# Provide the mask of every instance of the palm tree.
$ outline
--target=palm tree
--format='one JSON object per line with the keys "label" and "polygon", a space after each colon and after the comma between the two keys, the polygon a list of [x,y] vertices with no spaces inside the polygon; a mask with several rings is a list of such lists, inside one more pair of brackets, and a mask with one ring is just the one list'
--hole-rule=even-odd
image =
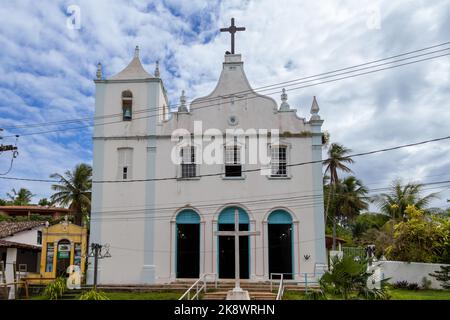
{"label": "palm tree", "polygon": [[335,208],[337,215],[342,217],[345,219],[349,219],[353,218],[359,214],[361,210],[367,210],[369,206],[367,194],[368,194],[368,189],[363,185],[362,181],[353,176],[349,176],[339,181],[339,182],[336,186],[336,206]]}
{"label": "palm tree", "polygon": [[81,225],[82,217],[89,215],[91,202],[92,168],[89,164],[79,164],[72,170],[74,171],[67,170],[64,175],[56,173],[52,174],[50,177],[54,179],[59,179],[59,184],[53,184],[52,189],[56,191],[51,197],[51,201],[64,206],[68,206],[75,218],[75,223]]}
{"label": "palm tree", "polygon": [[31,193],[31,191],[25,188],[20,188],[17,192],[13,187],[12,191],[12,195],[11,193],[7,193],[7,195],[10,199],[13,205],[24,206],[24,205],[28,205],[31,201],[32,197],[36,195]]}
{"label": "palm tree", "polygon": [[[349,163],[350,164],[354,162],[348,155],[351,151],[350,149],[346,148],[342,145],[337,143],[332,143],[328,150],[328,157],[323,163],[324,166],[326,166],[325,173],[326,175],[329,171],[330,177],[330,185],[328,198],[327,203],[325,210],[325,221],[327,221],[328,216],[328,212],[330,204],[330,200],[334,194],[335,187],[339,180],[338,174],[338,170],[349,173],[353,172],[345,164]],[[333,244],[332,249],[335,250],[336,248],[336,212],[334,212],[333,219]]]}
{"label": "palm tree", "polygon": [[432,200],[438,197],[438,193],[432,193],[422,197],[423,188],[423,184],[413,183],[409,183],[402,185],[401,179],[395,179],[390,188],[389,192],[380,194],[374,198],[383,213],[388,215],[393,219],[402,219],[405,210],[408,205],[412,205],[419,209],[425,209]]}

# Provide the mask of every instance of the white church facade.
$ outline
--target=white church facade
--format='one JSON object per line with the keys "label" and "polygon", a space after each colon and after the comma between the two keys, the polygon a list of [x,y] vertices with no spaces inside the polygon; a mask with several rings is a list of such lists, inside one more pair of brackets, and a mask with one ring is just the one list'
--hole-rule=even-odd
{"label": "white church facade", "polygon": [[[90,243],[108,244],[111,257],[99,260],[98,284],[141,284],[164,283],[186,278],[195,279],[206,273],[216,274],[219,279],[235,278],[234,237],[216,236],[215,231],[234,230],[234,212],[238,209],[240,230],[258,231],[258,235],[240,237],[240,277],[252,281],[264,281],[269,279],[271,273],[284,273],[287,278],[302,279],[305,272],[311,274],[317,271],[317,266],[326,263],[322,176],[322,120],[318,114],[319,108],[315,97],[306,119],[297,115],[297,110],[290,108],[283,90],[281,106],[270,97],[259,94],[252,89],[245,75],[241,54],[225,53],[221,75],[215,88],[208,96],[195,99],[188,106],[183,92],[177,110],[170,110],[167,93],[157,67],[153,75],[144,70],[136,47],[135,56],[127,67],[115,76],[104,80],[100,65],[96,78],[95,115],[98,122],[109,124],[95,126],[93,137],[93,180]],[[279,130],[279,140],[275,143],[268,138],[267,148],[270,159],[265,174],[261,170],[262,164],[247,161],[253,151],[248,140],[253,129]],[[209,164],[202,160],[202,154],[213,139],[208,136],[208,132],[224,132],[228,129],[242,129],[243,135],[228,144],[223,143],[223,163]],[[181,148],[180,163],[174,162],[172,153],[178,142],[172,135],[179,128],[195,136],[190,145]],[[93,264],[88,267],[88,283],[93,281]],[[200,122],[202,127],[200,133],[194,129]]]}

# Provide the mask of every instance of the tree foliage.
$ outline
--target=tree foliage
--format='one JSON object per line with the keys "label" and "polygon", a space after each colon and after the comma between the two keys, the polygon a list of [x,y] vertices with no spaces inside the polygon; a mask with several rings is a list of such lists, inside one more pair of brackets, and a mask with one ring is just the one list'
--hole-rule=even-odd
{"label": "tree foliage", "polygon": [[31,191],[25,188],[20,188],[18,192],[14,187],[11,191],[11,193],[7,193],[7,196],[10,200],[8,204],[20,206],[22,206],[30,204],[32,197],[35,196]]}
{"label": "tree foliage", "polygon": [[450,237],[450,220],[445,217],[425,215],[423,210],[418,209],[413,205],[408,205],[405,211],[406,220],[398,223],[394,227],[393,242],[386,250],[386,254],[389,259],[401,261],[430,262],[448,262],[449,253],[448,253]]}
{"label": "tree foliage", "polygon": [[437,193],[432,193],[425,196],[422,195],[423,191],[423,184],[412,183],[402,184],[401,180],[397,179],[391,185],[389,192],[380,194],[380,195],[374,198],[383,214],[389,215],[393,219],[401,220],[408,205],[412,205],[418,209],[424,209],[427,207],[431,200],[437,198]]}
{"label": "tree foliage", "polygon": [[64,175],[56,173],[53,174],[49,177],[60,180],[59,184],[53,184],[52,189],[56,191],[51,197],[52,202],[65,206],[69,206],[69,208],[75,217],[75,224],[81,224],[82,216],[88,216],[90,212],[91,199],[92,175],[92,169],[90,165],[84,164],[80,164],[75,167],[73,171],[67,170]]}
{"label": "tree foliage", "polygon": [[390,218],[390,217],[384,214],[372,213],[365,213],[357,216],[353,221],[351,225],[352,232],[354,237],[358,238],[365,234],[368,230],[372,229],[376,230],[380,230],[384,225]]}

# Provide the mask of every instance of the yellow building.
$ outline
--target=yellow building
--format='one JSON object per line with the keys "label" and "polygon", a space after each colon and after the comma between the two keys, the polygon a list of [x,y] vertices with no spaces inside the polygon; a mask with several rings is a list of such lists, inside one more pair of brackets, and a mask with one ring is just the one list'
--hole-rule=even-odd
{"label": "yellow building", "polygon": [[67,268],[71,265],[76,265],[80,266],[82,275],[86,274],[85,273],[87,250],[87,228],[76,225],[73,224],[66,219],[58,224],[43,228],[42,233],[42,247],[40,269],[40,274],[43,279],[55,278],[62,275],[66,275]]}

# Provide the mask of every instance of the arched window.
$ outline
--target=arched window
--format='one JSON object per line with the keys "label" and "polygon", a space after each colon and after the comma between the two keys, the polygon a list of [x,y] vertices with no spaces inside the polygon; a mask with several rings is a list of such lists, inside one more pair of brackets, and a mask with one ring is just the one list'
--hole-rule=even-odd
{"label": "arched window", "polygon": [[123,117],[123,121],[131,121],[132,119],[132,101],[133,95],[132,97],[132,92],[128,90],[122,92],[122,105]]}

